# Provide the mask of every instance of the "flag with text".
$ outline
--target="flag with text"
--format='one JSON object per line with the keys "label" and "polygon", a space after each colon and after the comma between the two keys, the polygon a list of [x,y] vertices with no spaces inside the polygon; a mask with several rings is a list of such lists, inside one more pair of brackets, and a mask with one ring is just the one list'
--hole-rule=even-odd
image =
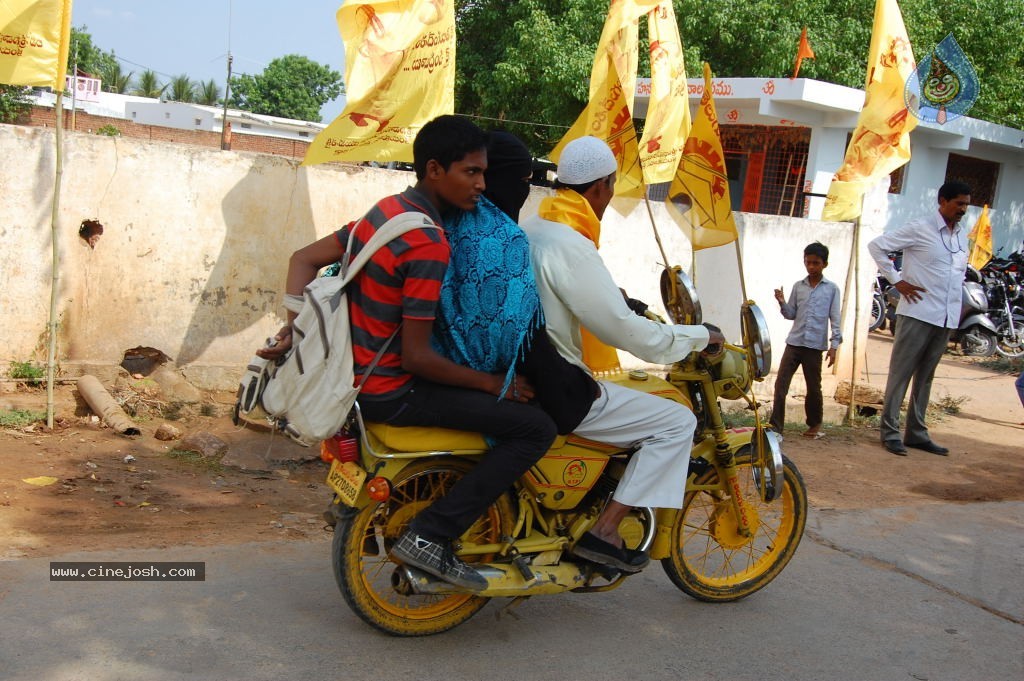
{"label": "flag with text", "polygon": [[345,0],[337,13],[337,23],[345,47],[346,69],[346,105],[340,116],[318,135],[309,147],[303,163],[313,164],[331,161],[413,161],[412,142],[421,127],[436,116],[454,113],[454,96],[456,41],[453,0]]}

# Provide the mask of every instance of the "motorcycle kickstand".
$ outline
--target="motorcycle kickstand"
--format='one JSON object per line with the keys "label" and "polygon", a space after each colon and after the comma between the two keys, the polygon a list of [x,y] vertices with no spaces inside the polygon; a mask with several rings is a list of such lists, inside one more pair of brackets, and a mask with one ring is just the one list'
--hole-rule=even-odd
{"label": "motorcycle kickstand", "polygon": [[519,596],[513,598],[504,606],[495,612],[495,619],[500,620],[503,615],[507,615],[518,622],[522,619],[512,610],[518,605],[529,598],[529,596]]}

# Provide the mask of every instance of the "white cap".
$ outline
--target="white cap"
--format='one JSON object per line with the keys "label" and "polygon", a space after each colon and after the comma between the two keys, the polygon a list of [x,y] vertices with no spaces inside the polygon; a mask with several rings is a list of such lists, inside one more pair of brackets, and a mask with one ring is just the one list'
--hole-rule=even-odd
{"label": "white cap", "polygon": [[602,140],[593,136],[584,136],[569,142],[563,150],[557,168],[558,180],[567,185],[582,185],[609,176],[618,169],[618,164],[609,146]]}

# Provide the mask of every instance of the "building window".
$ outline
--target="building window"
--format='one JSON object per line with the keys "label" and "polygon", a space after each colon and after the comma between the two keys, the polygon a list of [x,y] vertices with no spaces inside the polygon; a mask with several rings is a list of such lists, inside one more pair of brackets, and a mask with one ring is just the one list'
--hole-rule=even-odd
{"label": "building window", "polygon": [[971,188],[971,205],[978,206],[988,205],[993,207],[996,186],[999,172],[999,164],[995,162],[949,153],[945,177],[945,182],[958,181],[963,182]]}
{"label": "building window", "polygon": [[808,128],[748,125],[728,125],[720,128],[733,208],[746,212],[786,216],[803,216],[805,211],[805,179],[810,137]]}
{"label": "building window", "polygon": [[196,127],[202,125],[202,119],[198,118],[197,118],[195,119],[194,119]]}
{"label": "building window", "polygon": [[240,126],[243,129],[251,129],[252,127],[253,126],[249,123],[241,123]]}
{"label": "building window", "polygon": [[307,138],[308,138],[309,134],[308,132],[304,132],[304,131],[298,133],[300,137]]}
{"label": "building window", "polygon": [[170,119],[171,115],[170,112],[165,112],[165,119]]}
{"label": "building window", "polygon": [[136,119],[137,115],[137,113],[136,111],[132,111],[131,113],[131,117],[132,119]]}
{"label": "building window", "polygon": [[890,183],[888,193],[893,194],[902,194],[904,186],[905,172],[909,164],[908,162],[893,171],[890,176]]}

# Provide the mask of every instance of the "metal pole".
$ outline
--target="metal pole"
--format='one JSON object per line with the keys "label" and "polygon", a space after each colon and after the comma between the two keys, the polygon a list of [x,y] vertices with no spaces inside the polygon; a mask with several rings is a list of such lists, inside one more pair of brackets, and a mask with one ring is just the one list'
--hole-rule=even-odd
{"label": "metal pole", "polygon": [[228,150],[227,132],[228,128],[227,114],[230,91],[230,83],[232,71],[231,38],[232,8],[231,0],[229,0],[228,41],[227,64],[227,76],[223,104],[222,122],[221,143],[221,150]]}

